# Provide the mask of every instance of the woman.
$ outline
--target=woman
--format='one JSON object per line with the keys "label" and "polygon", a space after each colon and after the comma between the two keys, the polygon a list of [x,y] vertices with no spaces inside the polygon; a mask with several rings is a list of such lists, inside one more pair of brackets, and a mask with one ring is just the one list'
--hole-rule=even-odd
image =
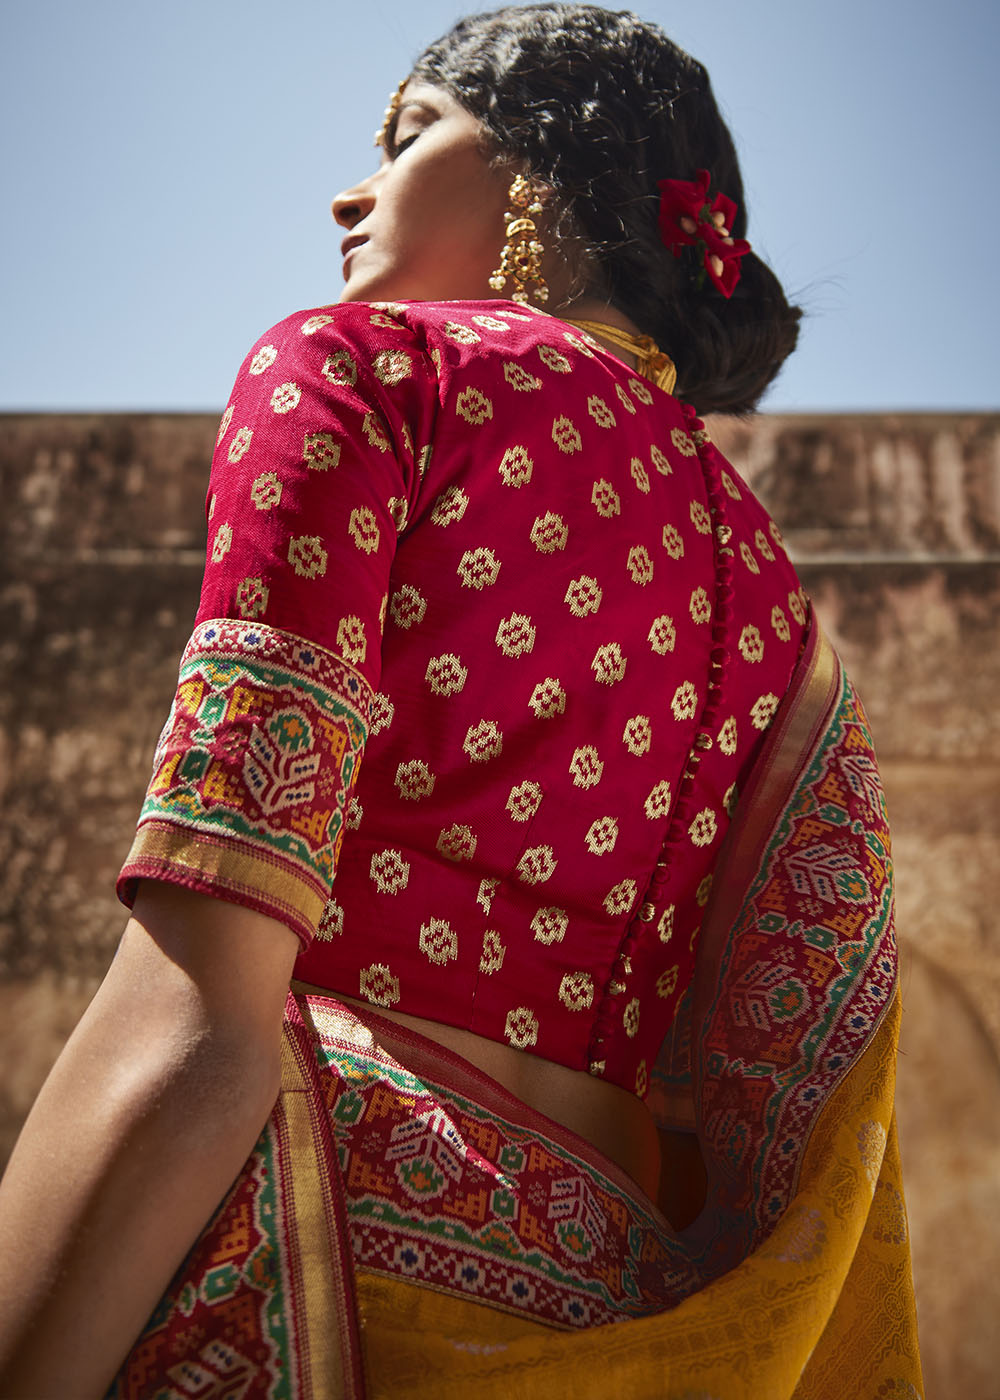
{"label": "woman", "polygon": [[895,968],[884,810],[863,714],[809,613],[775,526],[711,444],[696,411],[749,411],[796,342],[798,313],[746,242],[740,171],[703,69],[635,17],[555,4],[466,20],[423,55],[386,112],[378,171],[333,202],[345,234],[343,304],[295,314],[265,334],[245,361],[220,428],[209,496],[209,554],[199,613],[120,890],[134,910],[111,972],[41,1094],[4,1183],[4,1232],[20,1268],[7,1290],[6,1394],[99,1395],[154,1308],[112,1391],[122,1395],[425,1395],[461,1378],[485,1395],[532,1395],[548,1384],[590,1395],[916,1395],[919,1377],[891,1117]]}

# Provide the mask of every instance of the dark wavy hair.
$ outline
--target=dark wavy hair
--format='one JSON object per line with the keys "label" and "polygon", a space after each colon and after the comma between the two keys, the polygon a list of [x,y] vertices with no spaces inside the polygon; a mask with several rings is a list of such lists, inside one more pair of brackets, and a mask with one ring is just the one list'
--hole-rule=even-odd
{"label": "dark wavy hair", "polygon": [[707,282],[698,287],[695,250],[675,259],[662,243],[657,227],[659,179],[693,179],[700,168],[710,170],[713,191],[722,191],[739,205],[733,235],[746,237],[746,214],[742,180],[731,135],[719,112],[705,69],[652,25],[627,12],[614,13],[590,5],[549,3],[510,7],[464,19],[420,56],[410,77],[444,88],[483,124],[495,156],[520,161],[533,176],[554,191],[559,233],[578,239],[590,274],[584,290],[602,295],[668,351],[678,367],[678,392],[701,412],[749,413],[795,346],[801,310],[789,305],[778,279],[754,252],[743,258],[741,279],[728,301]]}

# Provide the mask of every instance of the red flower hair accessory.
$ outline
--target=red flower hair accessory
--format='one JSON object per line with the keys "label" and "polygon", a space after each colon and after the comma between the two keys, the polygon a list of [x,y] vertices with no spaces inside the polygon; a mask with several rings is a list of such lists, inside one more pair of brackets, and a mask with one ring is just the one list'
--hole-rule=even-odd
{"label": "red flower hair accessory", "polygon": [[658,185],[661,195],[659,217],[659,229],[662,242],[679,258],[685,246],[695,246],[702,257],[705,272],[699,272],[700,281],[706,273],[723,297],[730,298],[740,276],[740,260],[752,248],[748,241],[732,238],[731,231],[737,211],[736,203],[720,193],[709,201],[710,175],[707,170],[699,170],[695,181],[663,180]]}

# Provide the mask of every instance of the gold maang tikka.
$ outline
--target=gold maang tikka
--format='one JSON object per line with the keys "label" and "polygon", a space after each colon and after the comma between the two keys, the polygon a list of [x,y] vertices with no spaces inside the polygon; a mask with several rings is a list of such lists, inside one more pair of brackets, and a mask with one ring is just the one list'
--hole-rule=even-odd
{"label": "gold maang tikka", "polygon": [[409,80],[404,78],[390,97],[389,104],[385,110],[383,124],[374,136],[374,146],[384,148],[387,135],[397,116],[401,102],[402,94]]}
{"label": "gold maang tikka", "polygon": [[530,180],[517,174],[510,188],[509,197],[512,208],[504,214],[507,239],[502,251],[500,267],[489,277],[489,285],[496,292],[502,292],[509,278],[513,281],[514,287],[510,299],[522,305],[528,304],[530,294],[539,304],[547,301],[549,294],[541,269],[541,259],[544,249],[537,237],[536,226],[532,217],[543,212],[537,193]]}

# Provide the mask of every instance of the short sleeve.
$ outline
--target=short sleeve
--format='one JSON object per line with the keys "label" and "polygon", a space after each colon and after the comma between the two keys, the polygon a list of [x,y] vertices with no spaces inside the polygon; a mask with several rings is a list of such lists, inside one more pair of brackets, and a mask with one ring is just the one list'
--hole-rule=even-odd
{"label": "short sleeve", "polygon": [[255,908],[287,924],[308,945],[329,896],[350,796],[367,738],[372,696],[380,677],[382,628],[396,541],[415,505],[423,450],[432,438],[437,379],[426,352],[405,324],[359,303],[290,317],[265,335],[246,358],[220,426],[209,487],[207,558],[198,616],[182,660],[174,701],[156,751],[152,776],[133,845],[118,881],[119,897],[131,906],[139,878],[162,879]]}

